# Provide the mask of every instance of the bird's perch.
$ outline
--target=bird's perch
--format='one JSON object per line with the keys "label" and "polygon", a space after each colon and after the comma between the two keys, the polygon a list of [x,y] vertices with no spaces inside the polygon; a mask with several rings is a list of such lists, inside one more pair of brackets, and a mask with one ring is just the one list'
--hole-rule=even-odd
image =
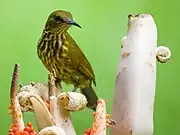
{"label": "bird's perch", "polygon": [[[19,100],[19,102],[21,106],[21,110],[26,111],[24,112],[30,111],[34,112],[37,123],[39,130],[43,130],[39,133],[42,135],[47,131],[50,133],[52,130],[53,134],[56,130],[58,126],[62,129],[58,131],[62,132],[62,134],[64,130],[65,135],[76,135],[71,119],[70,112],[73,111],[80,111],[84,108],[86,107],[87,101],[83,94],[72,92],[67,92],[59,93],[58,95],[54,94],[57,92],[48,92],[48,85],[44,85],[37,83],[31,83],[31,84],[24,86],[21,87],[21,91],[19,92],[17,96]],[[48,109],[45,103],[46,100],[47,102],[49,98],[50,107]],[[49,93],[53,94],[48,97],[50,98],[47,97],[48,93]],[[55,90],[54,88],[56,88],[55,86],[51,87]],[[72,101],[76,100],[76,102]]]}
{"label": "bird's perch", "polygon": [[[46,84],[31,82],[30,84],[22,86],[22,85],[18,88],[18,77],[19,65],[15,64],[12,80],[11,87],[10,99],[11,105],[10,109],[12,117],[12,125],[10,129],[9,134],[22,133],[20,134],[26,133],[27,128],[28,129],[33,129],[28,133],[33,133],[32,135],[36,134],[31,124],[27,124],[25,128],[22,115],[22,112],[27,112],[29,111],[34,112],[38,127],[39,131],[40,130],[39,134],[42,135],[54,134],[63,135],[76,135],[71,119],[70,112],[73,111],[81,111],[84,107],[85,109],[87,102],[87,98],[86,100],[85,96],[80,93],[70,92],[65,92],[61,93],[61,91],[55,86],[54,79],[52,75],[53,74],[49,74],[48,83],[49,81],[48,85]],[[19,88],[19,92],[18,93],[16,92]],[[46,104],[48,101],[49,105]]]}
{"label": "bird's perch", "polygon": [[116,79],[114,98],[113,105],[112,114],[112,118],[116,121],[116,125],[111,129],[111,135],[153,135],[153,121],[154,101],[156,85],[156,59],[162,63],[166,63],[169,59],[171,54],[169,50],[165,47],[157,47],[157,28],[153,18],[151,14],[140,14],[135,16],[129,15],[128,18],[128,29],[127,36],[122,38],[122,46],[120,62],[118,69],[118,73]]}
{"label": "bird's perch", "polygon": [[93,131],[92,135],[106,135],[106,104],[104,100],[103,99],[99,99],[96,112],[95,115],[93,126]]}
{"label": "bird's perch", "polygon": [[96,112],[94,114],[94,119],[93,123],[92,128],[88,128],[83,135],[106,135],[106,122],[108,118],[107,119],[106,109],[106,104],[104,100],[103,99],[99,99],[98,102]]}
{"label": "bird's perch", "polygon": [[[11,102],[11,106],[10,108],[12,116],[12,125],[9,131],[9,135],[14,134],[25,134],[30,133],[28,134],[36,135],[36,133],[32,126],[32,123],[27,123],[25,127],[23,119],[22,113],[30,111],[34,113],[37,124],[39,131],[38,135],[50,135],[54,134],[61,135],[76,135],[76,133],[71,120],[70,112],[80,111],[86,107],[87,103],[87,99],[83,94],[74,92],[61,92],[61,90],[55,86],[54,80],[55,80],[53,75],[49,73],[48,80],[48,84],[45,84],[32,82],[26,85],[18,87],[18,76],[19,66],[20,65],[16,64],[14,70],[12,81],[11,92],[10,96]],[[106,105],[104,99],[99,99],[92,128],[85,133],[85,135],[106,135],[106,125],[109,121],[109,115],[106,115]],[[17,92],[18,88],[20,90]]]}

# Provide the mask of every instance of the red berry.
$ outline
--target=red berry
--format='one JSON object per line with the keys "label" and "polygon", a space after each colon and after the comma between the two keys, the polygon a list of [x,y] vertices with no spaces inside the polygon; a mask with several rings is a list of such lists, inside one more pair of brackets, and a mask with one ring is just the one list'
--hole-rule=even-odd
{"label": "red berry", "polygon": [[9,129],[9,132],[12,132],[12,129]]}
{"label": "red berry", "polygon": [[24,130],[23,135],[29,135],[29,134],[26,130],[25,132]]}
{"label": "red berry", "polygon": [[13,134],[14,133],[19,130],[15,127],[13,127],[12,130]]}
{"label": "red berry", "polygon": [[33,127],[30,127],[30,129],[29,133],[33,132],[34,131]]}
{"label": "red berry", "polygon": [[14,133],[13,132],[9,132],[9,135],[14,135]]}
{"label": "red berry", "polygon": [[34,135],[36,135],[38,134],[34,131],[33,130]]}
{"label": "red berry", "polygon": [[29,128],[31,127],[27,126],[24,128],[24,131],[27,131],[29,133],[31,129]]}
{"label": "red berry", "polygon": [[28,122],[27,125],[27,126],[32,127],[32,123]]}
{"label": "red berry", "polygon": [[21,132],[18,131],[14,134],[17,135],[21,135]]}

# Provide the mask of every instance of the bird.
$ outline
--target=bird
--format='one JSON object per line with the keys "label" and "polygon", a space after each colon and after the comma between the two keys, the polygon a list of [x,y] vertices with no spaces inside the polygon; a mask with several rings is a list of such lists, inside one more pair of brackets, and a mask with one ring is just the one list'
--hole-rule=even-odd
{"label": "bird", "polygon": [[59,86],[61,87],[61,82],[64,82],[66,84],[72,84],[74,87],[72,91],[74,92],[79,88],[81,92],[87,99],[87,107],[95,111],[96,111],[98,97],[92,86],[94,84],[95,88],[96,87],[96,83],[95,76],[94,72],[90,63],[83,52],[68,32],[68,30],[71,26],[75,26],[81,28],[82,28],[79,24],[74,21],[71,13],[67,11],[63,10],[57,10],[55,11],[54,11],[49,15],[45,24],[45,28],[43,29],[42,34],[38,42],[37,49],[37,53],[39,58],[45,67],[49,72],[53,73],[56,80],[55,83],[60,85]]}

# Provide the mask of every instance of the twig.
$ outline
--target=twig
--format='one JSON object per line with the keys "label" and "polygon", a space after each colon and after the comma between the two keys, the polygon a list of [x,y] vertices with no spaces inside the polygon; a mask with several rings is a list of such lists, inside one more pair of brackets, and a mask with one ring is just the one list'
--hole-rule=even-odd
{"label": "twig", "polygon": [[55,120],[57,126],[59,126],[63,128],[67,135],[76,135],[76,133],[73,127],[72,120],[71,122],[70,112],[63,107],[58,101],[57,93],[56,93],[57,91],[61,92],[60,87],[56,87],[55,80],[53,73],[49,73],[48,78],[49,93],[50,105],[50,111],[52,115]]}
{"label": "twig", "polygon": [[57,95],[56,92],[57,90],[55,89],[57,89],[55,85],[55,78],[53,74],[54,73],[49,73],[48,76],[48,83],[49,93],[49,97],[52,96],[56,96]]}
{"label": "twig", "polygon": [[55,85],[55,79],[53,73],[49,73],[48,76],[48,84],[49,94],[50,108],[50,112],[55,120],[57,125],[59,122],[59,118],[60,120],[59,115],[59,108],[58,104],[57,93],[56,94],[57,89]]}
{"label": "twig", "polygon": [[18,81],[19,65],[17,64],[15,64],[13,74],[11,83],[10,96],[11,109],[12,113],[12,120],[13,126],[17,127],[19,130],[23,130],[24,129],[24,125],[23,118],[19,103],[17,98],[16,95],[18,87]]}
{"label": "twig", "polygon": [[[23,111],[34,111],[38,125],[39,129],[45,128],[54,125],[61,127],[66,133],[66,135],[76,135],[71,119],[70,114],[71,111],[80,111],[84,108],[85,108],[87,103],[87,99],[81,93],[69,92],[65,92],[61,93],[51,92],[52,89],[48,92],[49,89],[47,84],[45,84],[30,82],[32,83],[24,86],[21,86],[20,91],[17,96],[19,100],[19,102]],[[51,113],[47,113],[49,112],[45,104],[42,99],[47,100],[50,99],[50,103]],[[54,82],[52,82],[51,85],[54,90],[56,90],[57,89]],[[48,93],[51,93],[50,98],[46,95],[50,95]],[[52,120],[51,116],[52,117],[54,118]],[[47,119],[42,119],[45,118]]]}

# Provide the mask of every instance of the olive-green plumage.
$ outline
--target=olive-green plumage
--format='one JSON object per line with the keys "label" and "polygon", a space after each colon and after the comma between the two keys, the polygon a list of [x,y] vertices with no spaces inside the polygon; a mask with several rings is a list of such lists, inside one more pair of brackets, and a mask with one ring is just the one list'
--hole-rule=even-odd
{"label": "olive-green plumage", "polygon": [[46,68],[55,75],[57,81],[62,81],[66,83],[67,84],[73,84],[74,86],[73,92],[74,91],[78,88],[80,88],[81,92],[85,95],[88,101],[87,107],[91,108],[94,110],[96,109],[97,101],[97,97],[95,92],[92,87],[92,81],[96,87],[95,76],[93,70],[90,64],[82,51],[67,31],[69,27],[73,25],[81,28],[81,26],[73,21],[72,14],[66,11],[58,10],[50,14],[48,18],[46,23],[45,28],[43,31],[42,36],[38,43],[37,52],[39,57]]}

